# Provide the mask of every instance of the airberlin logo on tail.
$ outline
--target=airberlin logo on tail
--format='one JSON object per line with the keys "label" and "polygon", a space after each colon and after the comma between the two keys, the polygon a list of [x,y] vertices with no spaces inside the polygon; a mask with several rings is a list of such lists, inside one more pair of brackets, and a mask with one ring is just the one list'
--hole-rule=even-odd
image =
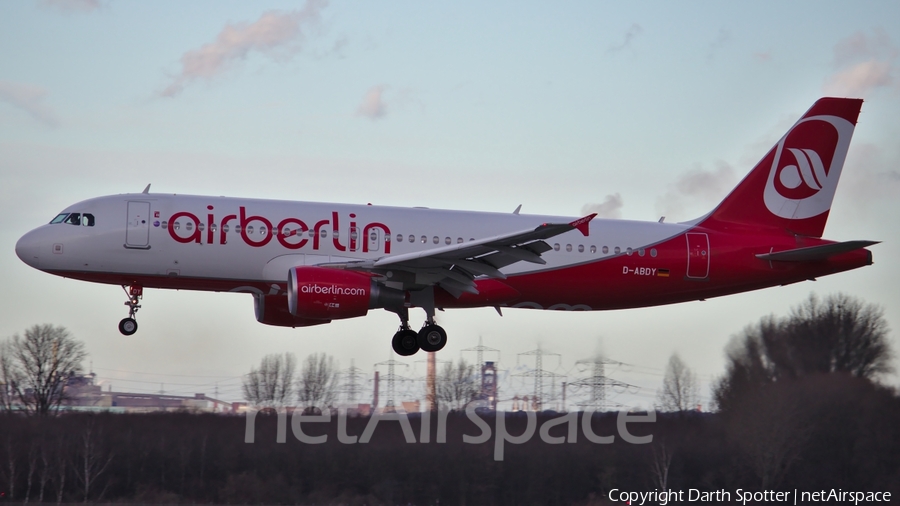
{"label": "airberlin logo on tail", "polygon": [[804,219],[817,216],[829,210],[847,152],[854,127],[852,123],[840,117],[824,115],[801,119],[778,143],[764,193],[764,200],[768,210],[777,216],[788,219]]}
{"label": "airberlin logo on tail", "polygon": [[335,285],[326,285],[324,286],[316,284],[308,285],[308,284],[301,287],[300,292],[306,294],[340,295],[349,296],[361,296],[366,295],[366,290],[362,288],[342,287]]}

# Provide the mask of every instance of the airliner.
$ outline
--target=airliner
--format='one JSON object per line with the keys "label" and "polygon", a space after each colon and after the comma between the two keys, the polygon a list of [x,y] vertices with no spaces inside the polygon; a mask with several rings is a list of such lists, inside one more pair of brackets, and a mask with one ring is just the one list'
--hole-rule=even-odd
{"label": "airliner", "polygon": [[[71,205],[47,223],[25,234],[15,245],[21,261],[44,272],[67,278],[123,286],[129,313],[119,324],[120,333],[131,336],[137,329],[136,315],[146,288],[252,293],[257,321],[271,326],[303,327],[363,316],[372,308],[396,312],[401,324],[392,339],[393,351],[402,356],[440,350],[447,342],[447,332],[435,322],[435,310],[484,307],[575,311],[585,311],[643,307],[699,300],[803,281],[872,264],[871,241],[832,241],[821,239],[861,106],[860,99],[821,98],[806,112],[719,205],[703,217],[683,223],[647,222],[580,217],[528,215],[519,212],[499,213],[150,193],[148,185],[143,192],[94,198]],[[419,332],[410,327],[409,309],[424,309],[425,321]]]}

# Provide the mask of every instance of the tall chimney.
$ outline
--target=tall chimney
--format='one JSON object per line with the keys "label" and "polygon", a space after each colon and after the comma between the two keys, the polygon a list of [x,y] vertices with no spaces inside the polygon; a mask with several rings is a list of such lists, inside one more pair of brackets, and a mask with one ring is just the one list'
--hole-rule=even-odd
{"label": "tall chimney", "polygon": [[436,352],[428,352],[427,357],[426,397],[428,411],[437,411],[436,386],[435,376],[436,372]]}
{"label": "tall chimney", "polygon": [[377,408],[379,401],[379,382],[380,384],[379,375],[379,371],[376,370],[374,374],[374,392],[373,403],[372,407],[373,413],[375,408]]}

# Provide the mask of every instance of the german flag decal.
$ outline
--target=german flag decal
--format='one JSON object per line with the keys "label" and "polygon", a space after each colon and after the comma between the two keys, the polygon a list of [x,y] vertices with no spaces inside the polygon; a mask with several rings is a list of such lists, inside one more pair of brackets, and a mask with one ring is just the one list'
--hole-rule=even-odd
{"label": "german flag decal", "polygon": [[667,269],[658,269],[657,272],[657,276],[660,277],[669,277],[669,270]]}

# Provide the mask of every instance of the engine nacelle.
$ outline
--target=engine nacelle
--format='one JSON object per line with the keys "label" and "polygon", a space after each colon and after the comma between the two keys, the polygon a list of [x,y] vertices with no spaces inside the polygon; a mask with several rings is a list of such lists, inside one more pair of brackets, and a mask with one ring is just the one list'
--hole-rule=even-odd
{"label": "engine nacelle", "polygon": [[292,315],[288,309],[288,298],[284,295],[260,295],[254,294],[254,308],[257,321],[264,324],[283,327],[304,327],[329,323],[329,320],[303,318]]}
{"label": "engine nacelle", "polygon": [[290,268],[287,292],[289,312],[296,317],[323,320],[341,319],[364,316],[370,308],[401,307],[405,302],[404,292],[379,285],[371,275],[354,271],[310,266]]}

